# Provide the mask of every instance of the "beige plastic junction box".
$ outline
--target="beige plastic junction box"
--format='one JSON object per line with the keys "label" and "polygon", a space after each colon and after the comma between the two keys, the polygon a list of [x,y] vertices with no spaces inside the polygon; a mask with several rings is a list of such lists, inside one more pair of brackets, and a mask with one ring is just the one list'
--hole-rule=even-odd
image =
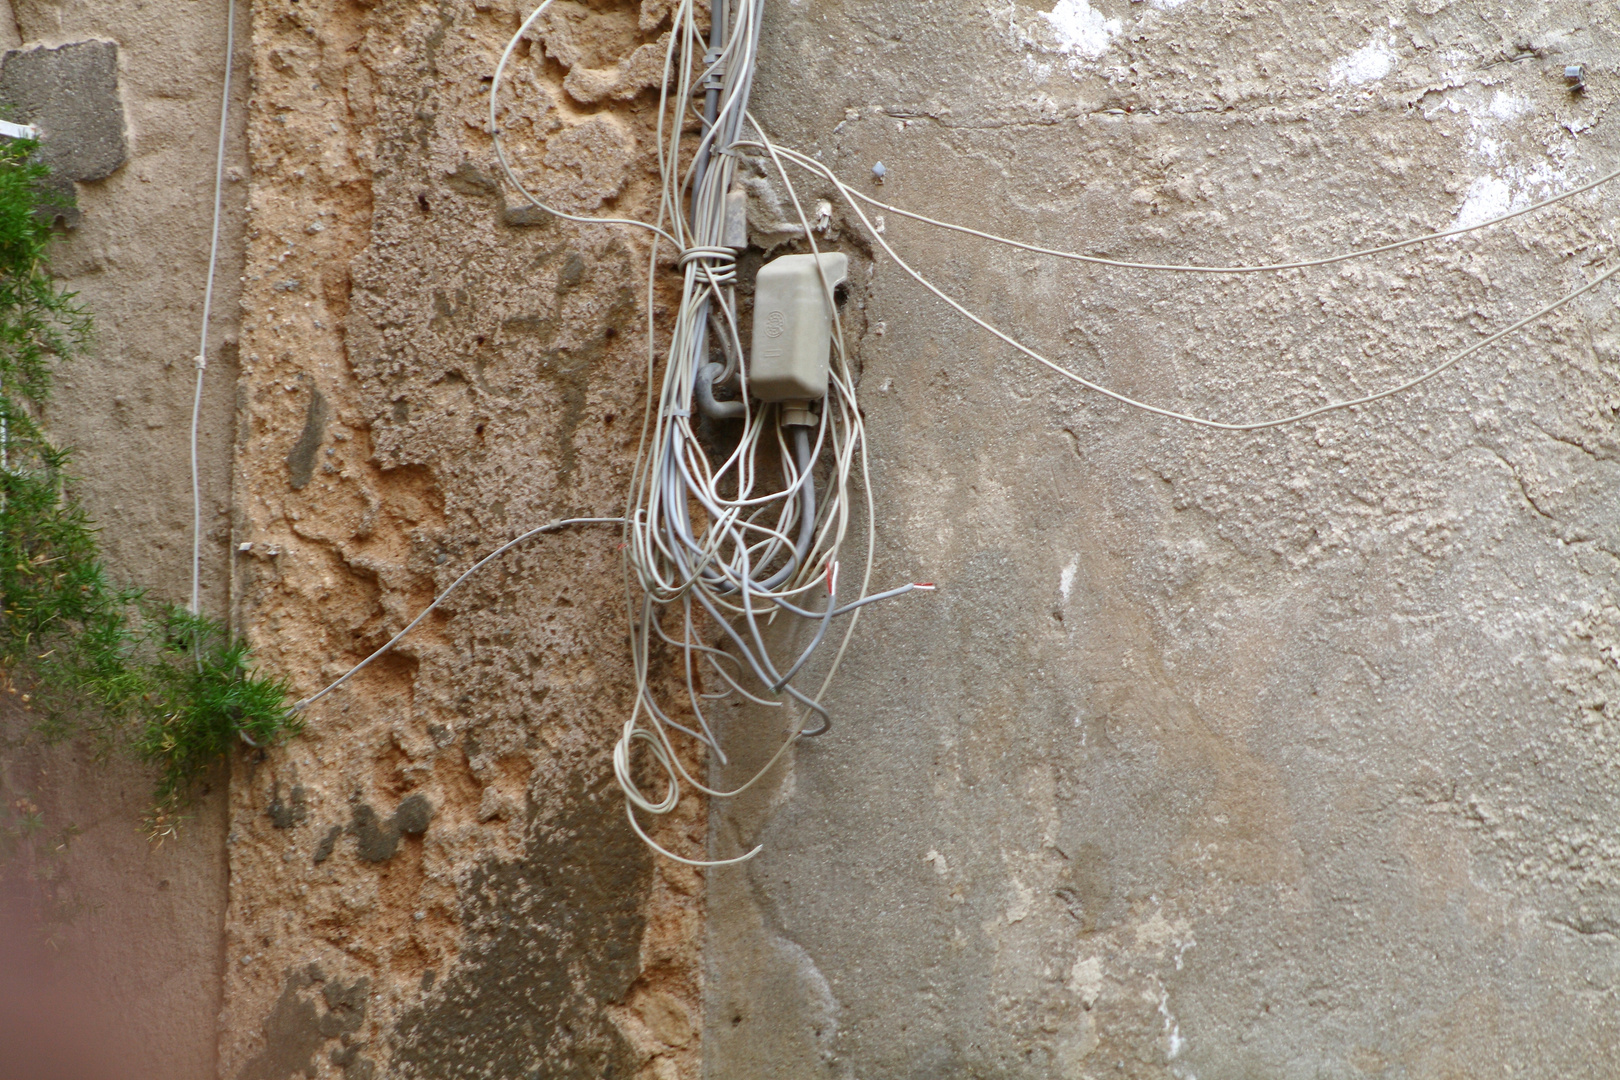
{"label": "beige plastic junction box", "polygon": [[805,402],[823,398],[827,394],[832,321],[831,290],[846,279],[848,260],[844,253],[785,255],[763,266],[757,274],[749,384],[750,394],[763,402]]}

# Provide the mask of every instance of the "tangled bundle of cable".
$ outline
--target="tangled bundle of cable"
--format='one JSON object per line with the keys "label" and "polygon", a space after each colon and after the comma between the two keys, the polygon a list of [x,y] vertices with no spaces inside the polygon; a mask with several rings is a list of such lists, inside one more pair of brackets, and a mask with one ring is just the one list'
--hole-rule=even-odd
{"label": "tangled bundle of cable", "polygon": [[[762,0],[715,2],[708,41],[701,34],[692,0],[678,4],[666,59],[658,131],[661,190],[657,221],[589,218],[558,212],[530,194],[509,167],[497,122],[499,86],[512,51],[552,2],[547,0],[522,24],[498,66],[491,96],[491,128],[506,177],[532,202],[568,220],[640,227],[653,232],[652,266],[658,267],[660,244],[676,246],[682,291],[655,398],[652,394],[625,515],[637,698],[615,749],[614,764],[631,824],[646,842],[670,858],[703,866],[743,861],[759,851],[715,862],[684,859],[661,848],[645,833],[634,811],[665,815],[676,807],[684,787],[722,798],[742,793],[759,780],[798,737],[824,734],[832,723],[821,700],[847,645],[856,619],[844,622],[838,651],[826,669],[811,671],[811,661],[841,618],[872,602],[930,586],[914,584],[870,595],[871,544],[858,588],[841,602],[838,554],[851,526],[850,492],[858,468],[865,481],[864,431],[830,282],[822,281],[834,325],[829,390],[819,412],[758,403],[749,394],[736,291],[736,246],[727,246],[727,199],[736,177],[735,145],[742,141],[758,46]],[[778,752],[745,784],[728,792],[714,789],[690,775],[675,740],[696,739],[723,764],[728,761],[705,706],[731,697],[786,712]],[[679,702],[661,701],[654,688],[653,653],[661,641],[680,655],[686,691]],[[697,436],[698,414],[740,425],[733,450],[715,461]],[[663,772],[663,794],[650,796],[636,780],[633,755],[638,743]],[[815,237],[781,162],[778,169],[814,253]],[[715,389],[734,386],[733,400],[716,400]],[[649,380],[659,370],[650,343]],[[814,675],[820,682],[809,690],[799,684]]]}

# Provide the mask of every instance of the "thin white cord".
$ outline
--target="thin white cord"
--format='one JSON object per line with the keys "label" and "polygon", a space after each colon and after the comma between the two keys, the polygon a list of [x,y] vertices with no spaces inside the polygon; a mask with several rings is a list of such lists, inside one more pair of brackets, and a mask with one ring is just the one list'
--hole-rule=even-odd
{"label": "thin white cord", "polygon": [[828,180],[837,188],[870,236],[907,274],[970,321],[1042,365],[1085,388],[1142,411],[1199,426],[1228,431],[1253,431],[1300,422],[1323,414],[1370,403],[1405,392],[1441,374],[1458,363],[1561,308],[1620,273],[1620,263],[1543,308],[1410,379],[1382,391],[1347,400],[1333,402],[1280,417],[1251,421],[1227,422],[1191,415],[1140,401],[1085,378],[1065,368],[978,316],[930,281],[896,253],[883,232],[874,227],[856,202],[856,194],[819,162],[800,153],[776,146],[761,134],[762,145],[807,170]]}
{"label": "thin white cord", "polygon": [[538,18],[550,7],[554,0],[544,0],[520,26],[509,41],[497,65],[492,82],[489,99],[489,130],[501,169],[508,181],[532,205],[562,219],[585,224],[618,224],[647,229],[679,245],[675,238],[656,226],[635,219],[623,218],[598,218],[571,214],[557,209],[541,201],[529,191],[515,175],[505,153],[503,134],[498,121],[498,97],[506,68],[516,47]]}
{"label": "thin white cord", "polygon": [[[1505,214],[1476,223],[1376,246],[1315,259],[1283,263],[1251,265],[1210,265],[1142,263],[1087,255],[1030,244],[914,212],[879,200],[845,185],[825,166],[817,162],[818,170],[847,193],[846,198],[857,199],[875,208],[939,228],[965,234],[1028,252],[1105,267],[1148,271],[1226,275],[1271,272],[1319,267],[1398,250],[1483,230],[1555,205],[1620,178],[1620,168],[1587,183]],[[764,148],[763,144],[748,143],[739,145]]]}
{"label": "thin white cord", "polygon": [[[864,434],[840,330],[835,326],[832,386],[817,427],[782,427],[778,411],[749,400],[746,369],[741,371],[742,432],[726,461],[711,464],[693,430],[694,385],[707,364],[710,326],[724,339],[726,355],[741,355],[735,294],[734,252],[722,246],[724,202],[735,175],[736,160],[725,152],[741,135],[757,52],[761,3],[743,0],[732,7],[715,5],[718,32],[704,50],[692,3],[681,4],[666,63],[676,88],[662,90],[658,141],[663,192],[657,225],[667,225],[680,245],[684,292],[668,349],[658,406],[649,420],[630,495],[633,637],[639,694],[615,753],[615,772],[632,810],[666,814],[677,805],[681,785],[719,798],[736,795],[758,783],[798,737],[810,711],[826,718],[818,696],[808,697],[779,675],[803,665],[775,659],[766,647],[761,622],[795,611],[829,574],[848,526],[847,487],[855,453],[863,456]],[[694,680],[695,658],[701,658],[733,692],[777,706],[796,701],[793,728],[767,764],[736,790],[720,791],[701,783],[684,768],[670,737],[680,731],[708,745],[722,764],[727,760],[702,711],[703,696]],[[686,655],[689,706],[699,731],[677,722],[657,699],[649,678],[651,642],[663,637],[658,611],[679,604],[684,632],[674,644]],[[661,800],[643,796],[630,773],[630,749],[646,742],[672,784]],[[696,150],[683,144],[682,124],[675,121],[707,75],[703,132]],[[694,640],[694,618],[705,616],[725,634],[730,649],[718,652]],[[755,458],[774,442],[783,477],[780,488],[765,487]],[[828,449],[833,453],[833,471],[823,490],[812,468]],[[748,692],[715,657],[738,664],[738,677],[755,681],[758,694]],[[828,308],[836,314],[830,283],[823,282]],[[694,502],[706,525],[689,517]],[[692,60],[704,56],[703,71]]]}
{"label": "thin white cord", "polygon": [[236,5],[235,0],[227,0],[227,21],[226,54],[217,149],[210,251],[205,291],[199,349],[195,359],[196,374],[189,440],[193,519],[192,526],[191,585],[189,609],[193,615],[200,612],[200,568],[203,514],[199,462],[199,429],[213,297],[220,244],[223,187],[233,73]]}
{"label": "thin white cord", "polygon": [[472,565],[441,592],[408,624],[386,643],[320,691],[296,703],[293,708],[300,711],[307,708],[339,688],[374,661],[388,652],[427,617],[445,599],[477,571],[506,552],[534,537],[569,526],[583,524],[624,524],[624,518],[576,518],[557,520],[529,531],[505,543]]}

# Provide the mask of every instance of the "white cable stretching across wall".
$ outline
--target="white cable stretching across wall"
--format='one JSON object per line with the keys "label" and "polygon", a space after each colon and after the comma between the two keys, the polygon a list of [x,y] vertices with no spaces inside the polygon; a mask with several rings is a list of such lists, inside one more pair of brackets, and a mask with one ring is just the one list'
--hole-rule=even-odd
{"label": "white cable stretching across wall", "polygon": [[878,200],[844,185],[820,161],[805,167],[832,181],[848,200],[857,200],[895,215],[1033,253],[1110,268],[1163,272],[1227,275],[1259,273],[1312,268],[1405,249],[1486,229],[1539,211],[1570,199],[1620,178],[1620,169],[1609,172],[1585,184],[1487,220],[1384,244],[1314,259],[1272,264],[1236,265],[1161,264],[1127,261],[1054,249],[1015,240],[955,223],[937,219]]}
{"label": "white cable stretching across wall", "polygon": [[[694,0],[679,0],[666,53],[657,124],[660,201],[655,221],[572,214],[542,202],[515,173],[500,126],[500,89],[516,48],[554,1],[544,0],[521,24],[499,59],[490,93],[489,129],[502,173],[527,202],[566,221],[649,231],[647,397],[641,440],[624,516],[558,520],[509,540],[467,569],[385,645],[297,708],[312,706],[397,644],[479,569],[530,538],[576,524],[619,524],[624,530],[636,697],[612,756],[631,826],[646,843],[673,860],[701,866],[730,865],[753,857],[760,847],[729,859],[693,860],[670,853],[647,836],[635,811],[664,815],[676,808],[683,786],[718,798],[738,795],[759,781],[799,737],[827,732],[832,722],[823,703],[865,604],[934,587],[920,582],[871,593],[875,529],[865,432],[831,283],[822,270],[821,285],[833,323],[830,389],[819,416],[752,400],[738,319],[734,241],[725,235],[726,196],[732,189],[740,150],[760,151],[783,183],[812,253],[819,256],[815,235],[786,167],[791,164],[834,186],[871,239],[909,275],[967,320],[1079,386],[1148,413],[1218,430],[1249,431],[1289,424],[1406,392],[1557,310],[1620,274],[1620,263],[1535,312],[1419,374],[1384,390],[1270,419],[1228,422],[1195,416],[1128,397],[1070,371],[978,316],[904,261],[862,206],[1037,254],[1118,269],[1205,274],[1262,273],[1324,266],[1454,237],[1529,215],[1620,178],[1620,169],[1576,188],[1484,222],[1315,259],[1243,267],[1144,263],[1055,250],[919,214],[855,191],[818,160],[771,142],[747,108],[756,65],[763,0],[722,0],[716,4],[707,43],[698,29]],[[716,790],[694,779],[681,760],[676,737],[704,744],[720,763],[728,761],[703,704],[733,696],[786,713],[788,731],[769,761],[733,791]],[[682,294],[660,378],[653,312],[660,243],[676,248]],[[850,488],[857,470],[866,512],[866,561],[854,599],[839,601],[840,551],[850,526]],[[654,640],[673,646],[681,656],[690,724],[653,692],[649,673]],[[713,462],[692,430],[693,409],[743,422],[734,451]],[[812,693],[796,685],[836,619],[850,615],[836,652]],[[635,779],[632,751],[644,745],[666,779],[662,797],[647,796]],[[767,633],[780,618],[812,629],[808,646],[794,650],[792,632]],[[736,401],[715,401],[713,389],[735,383]],[[700,122],[697,145],[688,146],[687,121]],[[721,647],[706,645],[703,631],[722,634]],[[711,334],[724,362],[710,360]],[[720,689],[705,694],[704,679]]]}
{"label": "white cable stretching across wall", "polygon": [[[1252,431],[1288,425],[1333,412],[1371,403],[1406,392],[1444,373],[1455,365],[1558,310],[1620,273],[1620,263],[1537,311],[1409,379],[1380,391],[1353,398],[1327,403],[1277,417],[1244,421],[1223,421],[1192,415],[1138,400],[1086,378],[1066,368],[977,315],[925,277],[896,253],[883,232],[875,227],[860,208],[857,195],[827,167],[804,154],[773,145],[755,123],[760,141],[741,144],[767,150],[774,159],[784,158],[833,184],[873,239],[902,270],[968,320],[1054,372],[1084,388],[1141,411],[1198,426],[1228,431]],[[1394,244],[1301,264],[1222,268],[1109,263],[1136,269],[1229,273],[1266,271],[1329,264],[1393,249]],[[1549,205],[1619,176],[1617,171],[1583,187],[1509,215],[1446,233],[1435,233],[1401,243],[1404,247],[1483,228]],[[1028,247],[984,233],[975,234],[1019,247]],[[915,215],[909,215],[946,228],[953,227]],[[1064,256],[1094,261],[1091,257]]]}
{"label": "white cable stretching across wall", "polygon": [[234,60],[236,1],[227,0],[227,23],[224,73],[217,146],[210,247],[199,346],[195,359],[195,384],[189,435],[190,469],[193,517],[192,526],[191,583],[189,610],[193,615],[200,612],[200,571],[203,515],[199,463],[199,430],[213,298],[220,245],[224,177]]}

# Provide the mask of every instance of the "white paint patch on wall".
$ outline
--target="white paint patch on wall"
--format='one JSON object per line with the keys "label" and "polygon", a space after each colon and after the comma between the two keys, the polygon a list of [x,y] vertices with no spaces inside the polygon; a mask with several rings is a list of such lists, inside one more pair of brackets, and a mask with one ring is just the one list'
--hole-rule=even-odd
{"label": "white paint patch on wall", "polygon": [[1061,597],[1065,602],[1069,599],[1078,567],[1078,555],[1061,570],[1059,583]]}
{"label": "white paint patch on wall", "polygon": [[1497,91],[1493,96],[1487,110],[1490,116],[1500,121],[1512,121],[1528,114],[1532,108],[1531,101],[1504,91]]}
{"label": "white paint patch on wall", "polygon": [[1473,226],[1502,215],[1514,208],[1515,201],[1512,190],[1507,182],[1497,177],[1486,175],[1478,178],[1470,185],[1462,206],[1457,213],[1456,224],[1461,227]]}
{"label": "white paint patch on wall", "polygon": [[1161,988],[1158,1005],[1158,1011],[1163,1019],[1166,1042],[1166,1054],[1168,1059],[1175,1060],[1186,1047],[1186,1041],[1181,1034],[1178,1020],[1168,1007],[1168,991]]}
{"label": "white paint patch on wall", "polygon": [[1539,163],[1529,168],[1509,166],[1501,170],[1501,175],[1484,175],[1472,182],[1457,213],[1456,222],[1458,226],[1475,225],[1550,196],[1572,185],[1566,172],[1545,163]]}
{"label": "white paint patch on wall", "polygon": [[1494,133],[1499,125],[1523,119],[1533,111],[1532,102],[1504,91],[1494,91],[1487,102],[1474,95],[1449,95],[1448,106],[1468,118],[1470,125],[1465,144],[1472,155],[1494,167],[1494,172],[1476,178],[1470,185],[1455,220],[1459,226],[1476,225],[1568,187],[1570,180],[1566,173],[1543,160],[1527,166],[1504,164],[1504,145]]}
{"label": "white paint patch on wall", "polygon": [[1491,170],[1471,181],[1454,221],[1462,227],[1473,226],[1564,190],[1574,183],[1567,170],[1556,164],[1574,155],[1574,140],[1542,145],[1551,159],[1513,165],[1517,144],[1504,138],[1503,125],[1524,121],[1536,112],[1535,104],[1525,96],[1468,83],[1446,92],[1436,105],[1424,105],[1424,118],[1433,121],[1448,113],[1464,118],[1468,126],[1462,133],[1461,143],[1467,154]]}
{"label": "white paint patch on wall", "polygon": [[1394,67],[1396,56],[1383,39],[1374,37],[1366,46],[1336,61],[1330,70],[1330,84],[1358,86],[1378,81],[1386,76]]}
{"label": "white paint patch on wall", "polygon": [[1025,919],[1031,912],[1035,895],[1034,889],[1027,886],[1017,877],[1012,877],[1011,882],[1015,896],[1013,902],[1009,905],[1005,917],[1008,924],[1016,923]]}
{"label": "white paint patch on wall", "polygon": [[1039,61],[1032,55],[1026,54],[1024,58],[1025,70],[1038,82],[1043,82],[1051,76],[1053,69],[1053,64]]}
{"label": "white paint patch on wall", "polygon": [[1042,15],[1056,34],[1059,53],[1092,61],[1101,57],[1116,36],[1122,32],[1122,22],[1118,19],[1109,19],[1091,7],[1087,0],[1059,0],[1054,9]]}

